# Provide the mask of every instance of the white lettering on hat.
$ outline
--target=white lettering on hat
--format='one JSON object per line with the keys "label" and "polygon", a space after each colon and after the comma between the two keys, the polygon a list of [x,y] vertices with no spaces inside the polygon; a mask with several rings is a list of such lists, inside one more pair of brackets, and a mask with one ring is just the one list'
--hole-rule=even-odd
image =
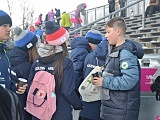
{"label": "white lettering on hat", "polygon": [[31,43],[30,42],[27,46],[28,49],[32,47],[34,45]]}
{"label": "white lettering on hat", "polygon": [[66,39],[64,36],[61,40],[62,44],[63,43],[67,40]]}

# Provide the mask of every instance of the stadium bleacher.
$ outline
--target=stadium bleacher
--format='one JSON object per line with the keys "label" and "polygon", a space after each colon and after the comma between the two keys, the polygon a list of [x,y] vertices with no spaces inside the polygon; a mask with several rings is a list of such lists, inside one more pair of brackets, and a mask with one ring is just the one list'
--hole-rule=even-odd
{"label": "stadium bleacher", "polygon": [[[145,54],[145,55],[141,61],[143,66],[148,66],[149,64],[149,58],[159,60],[160,63],[160,20],[159,22],[160,17],[160,13],[157,13],[152,16],[153,17],[147,18],[145,18],[145,28],[142,29],[142,15],[138,15],[130,17],[126,17],[124,18],[126,22],[127,28],[126,35],[126,39],[134,39],[136,41],[141,43],[143,47]],[[105,27],[106,22],[100,22],[96,24],[99,26],[99,31],[104,35],[106,34]],[[85,35],[89,29],[90,31],[91,26],[86,27],[88,28],[83,29],[82,36],[86,36]],[[70,39],[73,39],[74,37],[74,35],[72,33],[70,36]],[[71,30],[75,29],[72,26]]]}

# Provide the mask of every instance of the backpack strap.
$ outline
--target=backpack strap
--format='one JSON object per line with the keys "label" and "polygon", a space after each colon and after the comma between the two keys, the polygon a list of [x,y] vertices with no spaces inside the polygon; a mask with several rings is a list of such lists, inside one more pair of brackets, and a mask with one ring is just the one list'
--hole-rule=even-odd
{"label": "backpack strap", "polygon": [[97,66],[99,66],[98,63],[98,58],[96,57]]}
{"label": "backpack strap", "polygon": [[105,64],[102,66],[102,69],[104,69],[107,65],[111,58],[109,55],[107,55]]}
{"label": "backpack strap", "polygon": [[39,89],[37,88],[36,88],[33,93],[33,105],[36,107],[41,107],[47,99],[47,94],[45,95],[44,100],[40,105],[35,104],[34,100],[35,102],[34,97]]}
{"label": "backpack strap", "polygon": [[9,94],[13,104],[12,108],[14,108],[12,109],[16,111],[16,115],[12,114],[12,117],[17,118],[14,120],[23,120],[23,117],[22,106],[19,100],[19,99],[16,94],[12,91],[8,89],[6,89],[8,93]]}

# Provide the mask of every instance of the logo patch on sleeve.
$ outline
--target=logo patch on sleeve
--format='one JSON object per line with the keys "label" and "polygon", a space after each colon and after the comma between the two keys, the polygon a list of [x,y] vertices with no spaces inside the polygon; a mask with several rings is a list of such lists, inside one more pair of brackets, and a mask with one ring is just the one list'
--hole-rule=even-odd
{"label": "logo patch on sleeve", "polygon": [[128,64],[127,62],[122,62],[122,66],[121,64],[122,68],[123,69],[127,69],[129,65]]}

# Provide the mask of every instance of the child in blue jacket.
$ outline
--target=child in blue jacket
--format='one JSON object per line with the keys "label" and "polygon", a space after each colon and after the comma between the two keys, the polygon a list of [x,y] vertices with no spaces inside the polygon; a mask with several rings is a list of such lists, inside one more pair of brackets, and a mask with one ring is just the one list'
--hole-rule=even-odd
{"label": "child in blue jacket", "polygon": [[[95,66],[103,66],[105,63],[105,59],[108,52],[107,47],[108,47],[108,43],[107,40],[101,41],[105,38],[103,38],[101,33],[98,30],[95,25],[93,25],[91,30],[87,32],[86,36],[85,36],[89,43],[91,47],[92,52],[89,53],[86,57],[84,61],[84,65],[83,72],[84,78],[88,76],[89,73],[93,70]],[[83,101],[83,108],[80,112],[80,116],[79,120],[101,120],[100,117],[100,111],[101,101],[99,100],[100,101],[88,102]]]}

